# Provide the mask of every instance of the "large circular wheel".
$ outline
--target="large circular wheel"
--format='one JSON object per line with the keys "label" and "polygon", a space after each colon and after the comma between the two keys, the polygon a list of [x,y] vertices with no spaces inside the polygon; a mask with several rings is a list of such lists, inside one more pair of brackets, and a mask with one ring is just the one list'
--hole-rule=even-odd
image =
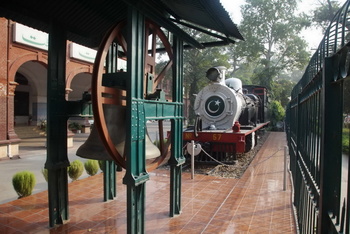
{"label": "large circular wheel", "polygon": [[[126,168],[126,157],[127,153],[124,149],[120,150],[120,147],[124,148],[125,142],[121,147],[119,143],[123,140],[114,139],[116,134],[111,133],[110,129],[116,130],[116,126],[113,126],[108,118],[109,112],[113,112],[112,117],[123,121],[126,105],[125,96],[127,95],[126,91],[118,88],[102,86],[102,80],[103,76],[106,72],[105,65],[106,57],[112,44],[117,43],[122,50],[118,50],[113,61],[117,61],[118,54],[124,54],[123,59],[127,61],[127,42],[123,34],[126,28],[126,21],[121,21],[107,33],[102,41],[96,56],[93,70],[92,85],[92,100],[94,115],[94,123],[99,133],[100,138],[111,157],[121,167]],[[150,21],[146,21],[145,26],[145,64],[144,68],[145,72],[144,81],[146,85],[146,80],[149,74],[153,74],[153,91],[163,78],[166,72],[171,68],[173,61],[173,56],[171,46],[169,42],[160,27]],[[170,138],[164,144],[163,127],[161,119],[159,122],[160,156],[146,161],[147,171],[153,170],[163,163],[168,156],[170,145]],[[169,58],[168,62],[163,67],[162,71],[155,75],[156,55],[156,41],[162,43]],[[119,129],[121,135],[125,132],[125,124],[123,129]],[[144,97],[147,97],[146,86],[144,92]],[[119,144],[119,150],[117,149]]]}

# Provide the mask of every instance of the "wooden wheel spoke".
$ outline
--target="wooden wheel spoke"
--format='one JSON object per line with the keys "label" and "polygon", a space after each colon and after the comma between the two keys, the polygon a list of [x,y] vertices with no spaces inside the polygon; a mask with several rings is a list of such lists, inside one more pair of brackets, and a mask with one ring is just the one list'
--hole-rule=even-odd
{"label": "wooden wheel spoke", "polygon": [[101,89],[101,104],[121,105],[125,104],[125,95],[123,98],[123,93],[125,93],[125,92],[119,89],[108,87],[102,86]]}
{"label": "wooden wheel spoke", "polygon": [[166,73],[171,67],[173,63],[173,60],[170,60],[162,70],[156,78],[154,83],[156,87],[160,82],[161,82],[164,77]]}

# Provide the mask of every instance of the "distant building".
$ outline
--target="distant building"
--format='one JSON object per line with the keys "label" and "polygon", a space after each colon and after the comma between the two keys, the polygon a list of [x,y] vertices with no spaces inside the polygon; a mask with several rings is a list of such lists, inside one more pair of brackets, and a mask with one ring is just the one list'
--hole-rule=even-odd
{"label": "distant building", "polygon": [[[14,125],[37,125],[46,120],[47,85],[48,45],[48,34],[25,26],[4,18],[0,18],[0,51],[1,51],[0,64],[0,159],[18,155],[18,148],[20,140],[17,135],[14,129]],[[96,50],[90,49],[74,43],[67,41],[66,76],[66,100],[80,100],[84,91],[89,91],[91,84],[93,66]]]}

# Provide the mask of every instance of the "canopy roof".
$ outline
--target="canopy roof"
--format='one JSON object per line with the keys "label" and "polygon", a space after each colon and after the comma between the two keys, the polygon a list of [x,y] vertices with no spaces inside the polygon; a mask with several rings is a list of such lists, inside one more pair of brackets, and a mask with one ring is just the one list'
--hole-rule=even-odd
{"label": "canopy roof", "polygon": [[[244,40],[242,36],[226,11],[218,0],[113,0],[54,0],[50,1],[46,0],[6,0],[0,2],[0,17],[4,17],[39,30],[49,33],[50,24],[53,22],[58,24],[67,30],[67,40],[92,48],[97,48],[103,36],[114,25],[127,17],[127,9],[128,5],[132,5],[136,7],[148,17],[159,25],[182,38],[187,44],[199,48],[216,45],[234,43],[234,39]],[[214,42],[197,42],[178,27],[178,23],[196,29],[217,38]]]}

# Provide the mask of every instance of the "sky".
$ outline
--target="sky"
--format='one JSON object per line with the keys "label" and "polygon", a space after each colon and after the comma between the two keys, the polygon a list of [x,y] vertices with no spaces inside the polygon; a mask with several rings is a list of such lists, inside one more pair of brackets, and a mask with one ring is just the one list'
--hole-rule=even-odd
{"label": "sky", "polygon": [[[230,14],[233,19],[233,22],[237,24],[239,26],[240,21],[241,19],[240,6],[244,4],[245,4],[245,0],[220,0],[220,1],[225,8]],[[301,35],[309,44],[309,50],[313,50],[317,49],[318,46],[323,37],[323,35],[320,29],[310,28],[308,29],[303,31]],[[311,10],[317,6],[318,2],[318,0],[303,0],[299,2],[299,9],[304,9],[302,10],[306,13],[310,13]],[[341,6],[347,1],[345,0],[338,0]]]}

